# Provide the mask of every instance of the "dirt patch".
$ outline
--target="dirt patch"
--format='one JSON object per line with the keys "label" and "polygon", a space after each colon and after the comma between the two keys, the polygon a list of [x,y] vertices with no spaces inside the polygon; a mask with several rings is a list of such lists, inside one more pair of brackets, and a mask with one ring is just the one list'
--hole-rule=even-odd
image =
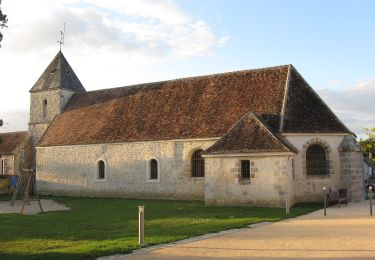
{"label": "dirt patch", "polygon": [[[0,201],[0,214],[3,213],[21,213],[21,211],[23,204],[23,200],[17,200],[14,206],[10,206],[10,201]],[[65,205],[57,203],[56,201],[52,200],[41,199],[40,201],[44,212],[58,211],[63,210],[70,210],[70,208],[65,206]],[[31,201],[30,204],[26,203],[25,207],[24,214],[37,214],[41,212],[40,209],[39,205],[37,201]]]}

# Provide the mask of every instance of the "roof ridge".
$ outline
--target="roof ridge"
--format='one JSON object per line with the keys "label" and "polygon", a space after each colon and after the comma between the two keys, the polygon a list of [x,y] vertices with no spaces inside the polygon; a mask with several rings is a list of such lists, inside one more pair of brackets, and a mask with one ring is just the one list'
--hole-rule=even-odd
{"label": "roof ridge", "polygon": [[280,65],[267,67],[251,69],[238,70],[226,72],[208,74],[196,76],[190,76],[165,80],[148,82],[144,83],[139,83],[123,86],[113,87],[87,91],[82,93],[78,93],[78,94],[91,93],[99,92],[109,90],[123,89],[128,88],[143,87],[147,87],[148,85],[165,83],[169,83],[187,80],[204,78],[207,77],[211,77],[228,75],[232,74],[241,73],[252,72],[270,70],[277,69],[289,66],[294,66],[291,64],[283,64],[285,65]]}

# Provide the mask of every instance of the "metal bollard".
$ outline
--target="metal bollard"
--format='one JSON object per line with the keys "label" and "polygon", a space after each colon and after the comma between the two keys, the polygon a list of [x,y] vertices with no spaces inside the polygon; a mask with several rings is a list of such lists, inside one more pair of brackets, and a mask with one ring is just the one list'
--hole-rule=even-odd
{"label": "metal bollard", "polygon": [[285,197],[286,201],[285,202],[286,204],[286,214],[289,214],[290,212],[289,202],[289,198],[288,194],[285,195],[286,199]]}
{"label": "metal bollard", "polygon": [[369,197],[370,209],[370,216],[372,216],[372,198],[373,194],[372,187],[371,185],[369,188],[369,194],[368,192]]}
{"label": "metal bollard", "polygon": [[324,194],[324,216],[326,216],[326,212],[327,202],[326,189],[325,185],[323,188]]}
{"label": "metal bollard", "polygon": [[144,206],[139,206],[139,245],[143,246],[144,244]]}

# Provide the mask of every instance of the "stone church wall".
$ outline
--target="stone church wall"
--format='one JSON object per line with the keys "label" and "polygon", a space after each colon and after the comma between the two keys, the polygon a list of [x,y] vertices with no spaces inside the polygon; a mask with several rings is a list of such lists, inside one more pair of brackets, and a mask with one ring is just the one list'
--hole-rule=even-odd
{"label": "stone church wall", "polygon": [[[191,156],[196,149],[206,149],[213,144],[216,140],[186,140],[184,141],[168,141],[134,142],[114,144],[66,146],[52,147],[37,147],[37,188],[40,193],[47,194],[78,196],[95,196],[166,199],[204,200],[204,194],[205,178],[191,178]],[[159,180],[148,180],[148,165],[151,159],[157,159],[159,166]],[[104,160],[106,167],[106,173],[105,180],[97,180],[97,164],[99,160]]]}
{"label": "stone church wall", "polygon": [[[338,149],[345,135],[285,135],[288,141],[294,145],[294,147],[298,149],[299,153],[295,156],[294,161],[295,172],[294,177],[294,184],[295,198],[296,202],[315,201],[323,201],[323,187],[330,188],[335,191],[343,187],[341,179],[340,157]],[[325,149],[327,158],[327,166],[328,174],[319,176],[306,175],[306,150],[310,144],[320,144]]]}
{"label": "stone church wall", "polygon": [[[285,207],[285,195],[289,194],[289,204],[294,205],[293,186],[290,168],[291,162],[290,156],[286,155],[252,155],[254,156],[228,157],[215,157],[205,158],[208,170],[206,177],[205,201],[207,205],[255,205],[262,206]],[[245,180],[241,179],[241,160],[250,160],[250,180]]]}
{"label": "stone church wall", "polygon": [[[30,114],[29,131],[32,136],[33,145],[35,146],[50,124],[56,115],[60,114],[74,93],[73,91],[62,89],[56,89],[58,90],[53,90],[34,92],[31,93],[30,106]],[[45,99],[47,102],[47,116],[48,117],[44,118],[43,111],[43,106]]]}

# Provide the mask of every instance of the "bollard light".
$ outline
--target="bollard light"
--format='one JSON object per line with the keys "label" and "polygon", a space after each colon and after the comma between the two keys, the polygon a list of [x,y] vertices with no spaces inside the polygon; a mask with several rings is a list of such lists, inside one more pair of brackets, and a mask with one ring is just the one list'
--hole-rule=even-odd
{"label": "bollard light", "polygon": [[326,212],[327,202],[326,189],[325,185],[323,188],[324,196],[324,216],[326,216]]}
{"label": "bollard light", "polygon": [[372,186],[369,186],[369,195],[368,193],[369,197],[370,209],[370,216],[372,216],[372,197],[373,195]]}
{"label": "bollard light", "polygon": [[143,246],[144,244],[144,206],[139,206],[139,245]]}

